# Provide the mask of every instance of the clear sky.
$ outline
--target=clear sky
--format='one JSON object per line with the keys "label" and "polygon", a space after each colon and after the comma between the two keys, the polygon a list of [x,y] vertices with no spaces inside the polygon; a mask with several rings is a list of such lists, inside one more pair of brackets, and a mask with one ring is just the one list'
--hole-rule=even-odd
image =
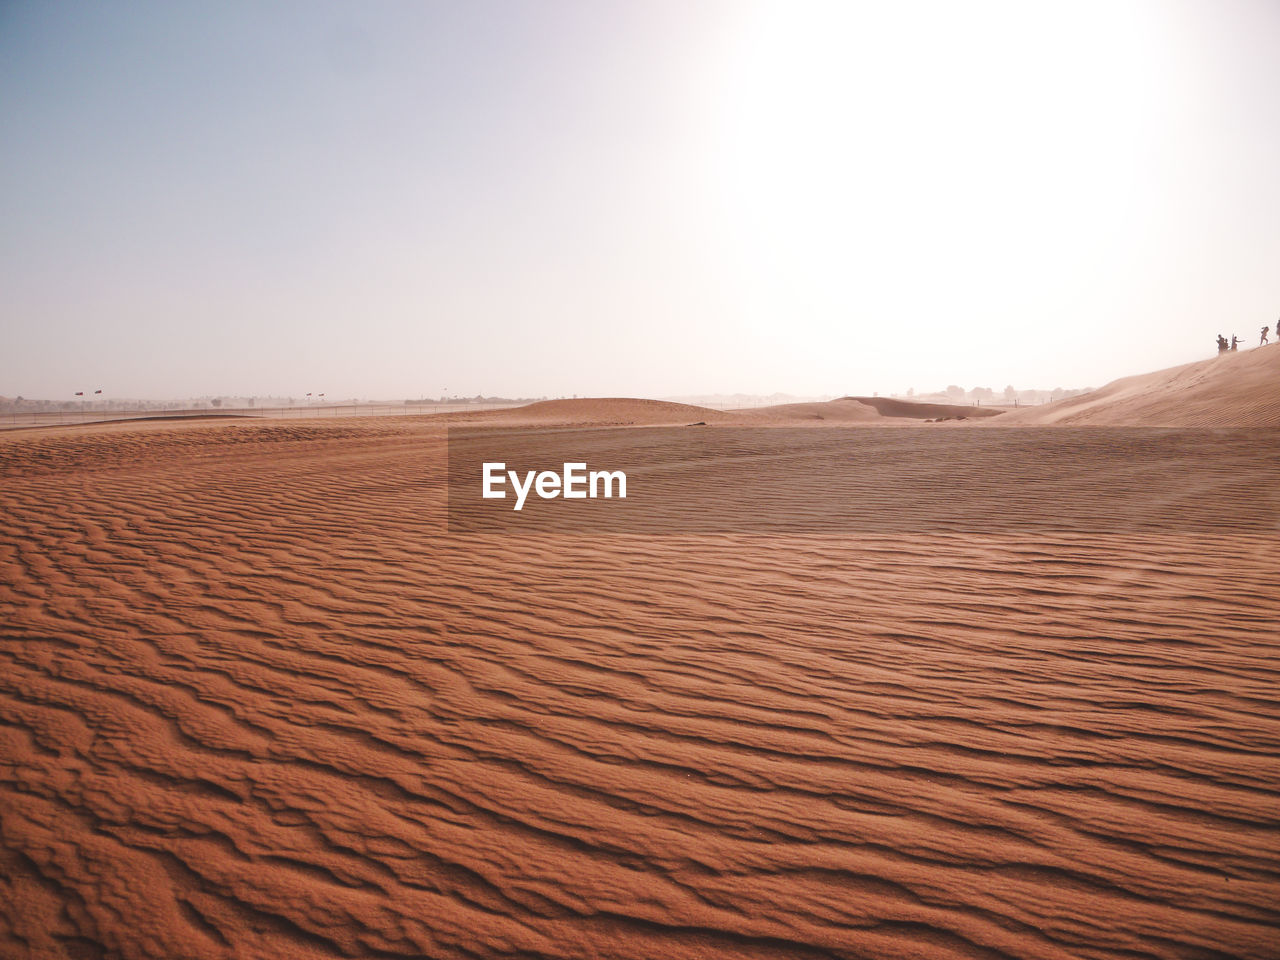
{"label": "clear sky", "polygon": [[722,392],[844,394],[978,386],[1077,387],[1213,355],[1217,332],[1254,342],[1280,315],[1280,7],[1276,0],[1105,0],[1101,2],[753,2],[743,1],[307,3],[0,3],[0,395],[59,398],[86,387],[125,397],[327,393],[330,398],[455,394],[655,396]]}

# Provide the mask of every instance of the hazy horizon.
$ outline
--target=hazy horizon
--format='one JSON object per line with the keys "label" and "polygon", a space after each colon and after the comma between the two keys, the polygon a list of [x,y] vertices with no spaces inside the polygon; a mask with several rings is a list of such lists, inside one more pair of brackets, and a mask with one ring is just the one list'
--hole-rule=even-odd
{"label": "hazy horizon", "polygon": [[1280,127],[1274,120],[1280,5],[1259,0],[1063,4],[704,3],[69,5],[11,3],[0,7],[0,222],[1,395],[65,400],[76,389],[144,399],[222,395],[368,397],[905,393],[962,387],[1076,388],[1211,356],[1219,332],[1251,348],[1280,315]]}

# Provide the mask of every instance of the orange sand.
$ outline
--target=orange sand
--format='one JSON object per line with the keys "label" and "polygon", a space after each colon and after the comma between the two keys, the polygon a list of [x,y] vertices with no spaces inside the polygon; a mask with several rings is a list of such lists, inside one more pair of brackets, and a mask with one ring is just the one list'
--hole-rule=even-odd
{"label": "orange sand", "polygon": [[[0,955],[9,958],[605,957],[610,958],[1275,958],[1280,914],[1280,560],[1274,523],[1251,528],[1244,502],[1239,533],[965,535],[448,537],[444,532],[444,430],[429,418],[117,425],[0,436]],[[683,423],[737,416],[675,405],[568,401],[450,423]],[[1100,454],[1088,488],[1101,498],[1127,467],[1121,446]],[[966,462],[960,447],[944,469],[999,479],[998,465]],[[1055,505],[1018,499],[1010,515],[1044,520]],[[1280,435],[1257,431],[1259,464],[1274,463]]]}

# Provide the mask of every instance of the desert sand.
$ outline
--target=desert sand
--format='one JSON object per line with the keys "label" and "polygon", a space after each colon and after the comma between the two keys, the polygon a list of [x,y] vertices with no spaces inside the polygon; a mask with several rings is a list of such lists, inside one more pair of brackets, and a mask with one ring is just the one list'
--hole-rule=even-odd
{"label": "desert sand", "polygon": [[[1111,385],[1088,398],[987,420],[930,424],[856,400],[742,414],[643,401],[562,401],[473,416],[120,424],[7,432],[0,436],[0,949],[5,958],[1070,958],[1276,957],[1280,934],[1280,491],[1280,346]],[[948,513],[949,525],[760,535],[727,523],[715,533],[449,533],[446,497],[446,427],[493,428],[526,438],[568,427],[697,432],[773,424],[781,443],[811,450],[814,424],[895,426],[863,433],[876,450],[928,449],[917,485],[899,487],[898,456],[863,457],[856,476],[881,516],[909,503],[926,520],[983,490],[980,509]],[[681,475],[689,490],[714,484],[730,458],[712,452]],[[1141,524],[1102,510],[1147,485],[1152,511]],[[801,516],[830,479],[816,473],[811,489],[776,494]],[[784,469],[764,456],[751,466],[765,479]]]}

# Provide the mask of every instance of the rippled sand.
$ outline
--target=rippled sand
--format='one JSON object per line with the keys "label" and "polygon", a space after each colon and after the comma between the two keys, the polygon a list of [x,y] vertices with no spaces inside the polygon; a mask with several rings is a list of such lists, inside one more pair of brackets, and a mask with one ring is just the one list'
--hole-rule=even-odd
{"label": "rippled sand", "polygon": [[[791,535],[447,536],[443,431],[436,423],[393,420],[139,425],[0,436],[0,953],[3,957],[220,957],[995,958],[1276,957],[1280,934],[1280,536],[1272,487],[1280,433],[1258,431],[1256,476],[1222,476],[1209,433],[1202,458],[1168,479],[1207,492],[1181,509],[1240,517],[1238,530],[1080,531],[1049,503],[1012,499],[1036,532]],[[1079,489],[1098,499],[1129,478],[1123,444],[1111,443]],[[937,470],[999,478],[960,438]],[[1254,501],[1221,503],[1212,491],[1231,488]]]}

